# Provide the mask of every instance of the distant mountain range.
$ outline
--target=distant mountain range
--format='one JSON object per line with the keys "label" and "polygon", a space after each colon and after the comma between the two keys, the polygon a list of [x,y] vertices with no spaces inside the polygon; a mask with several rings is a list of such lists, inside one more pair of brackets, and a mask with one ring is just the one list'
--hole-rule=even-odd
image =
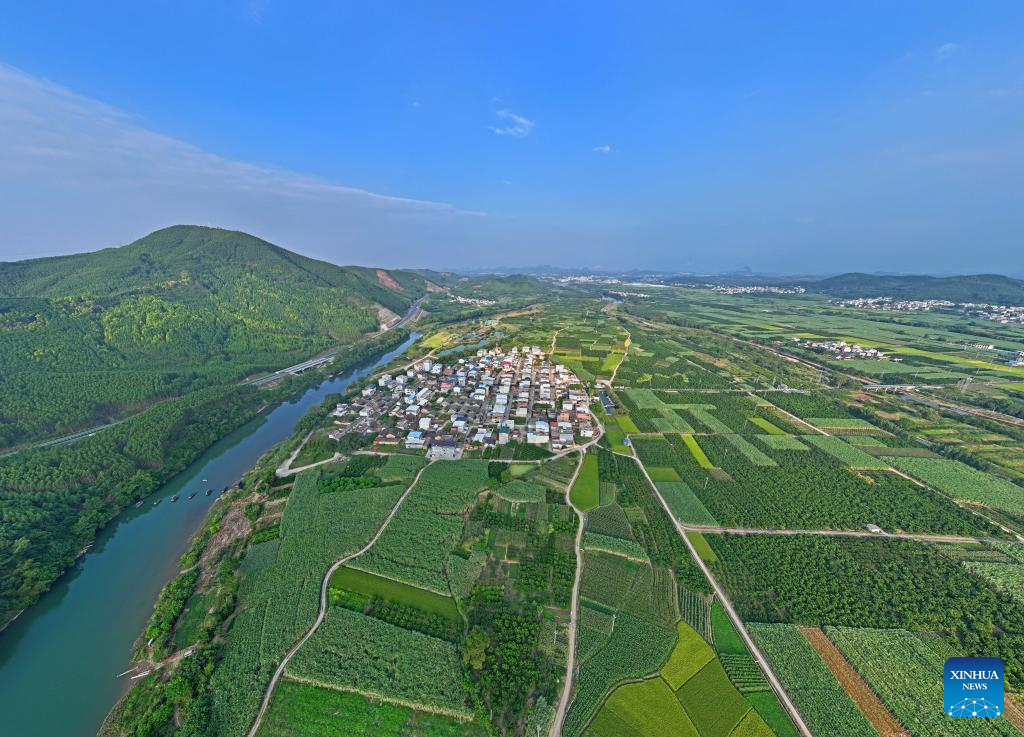
{"label": "distant mountain range", "polygon": [[940,277],[921,275],[875,275],[863,273],[849,273],[800,284],[809,290],[843,298],[891,296],[900,299],[943,299],[958,302],[978,302],[1014,305],[1024,305],[1024,280],[1001,275],[987,274]]}

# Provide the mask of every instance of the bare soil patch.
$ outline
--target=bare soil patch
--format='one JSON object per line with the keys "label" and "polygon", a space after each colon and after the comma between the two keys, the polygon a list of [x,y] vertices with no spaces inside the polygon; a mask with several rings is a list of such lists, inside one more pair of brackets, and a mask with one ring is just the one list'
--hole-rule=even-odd
{"label": "bare soil patch", "polygon": [[882,737],[905,737],[909,734],[884,703],[879,698],[821,629],[816,627],[799,627],[801,631],[828,666],[840,684],[853,700]]}

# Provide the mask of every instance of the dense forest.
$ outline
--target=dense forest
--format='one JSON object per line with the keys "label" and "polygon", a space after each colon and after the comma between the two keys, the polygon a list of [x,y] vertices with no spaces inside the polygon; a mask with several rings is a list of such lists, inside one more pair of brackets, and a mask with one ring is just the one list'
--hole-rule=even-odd
{"label": "dense forest", "polygon": [[0,448],[11,448],[122,417],[159,401],[205,387],[229,384],[249,375],[298,362],[339,343],[346,343],[378,330],[384,317],[403,314],[417,297],[441,288],[419,273],[339,266],[303,257],[244,233],[192,226],[176,226],[155,232],[127,246],[90,253],[0,264]]}
{"label": "dense forest", "polygon": [[[18,611],[34,602],[73,561],[77,552],[92,540],[100,529],[129,504],[143,498],[190,464],[214,442],[255,416],[262,404],[281,400],[318,379],[315,374],[292,378],[270,390],[238,385],[208,387],[157,404],[119,425],[73,444],[31,449],[0,460],[0,627],[4,626]],[[345,350],[332,365],[332,370],[344,371],[394,347],[408,336],[407,331],[394,330]]]}

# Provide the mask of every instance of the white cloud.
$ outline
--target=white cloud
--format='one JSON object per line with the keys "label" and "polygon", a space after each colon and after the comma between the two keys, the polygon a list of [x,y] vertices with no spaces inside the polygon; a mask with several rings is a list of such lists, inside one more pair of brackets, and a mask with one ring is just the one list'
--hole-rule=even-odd
{"label": "white cloud", "polygon": [[939,60],[944,60],[958,52],[962,48],[958,43],[948,42],[938,47],[934,50],[935,57]]}
{"label": "white cloud", "polygon": [[613,150],[611,145],[606,144],[592,148],[592,152],[604,154],[610,154]]}
{"label": "white cloud", "polygon": [[139,235],[156,227],[181,222],[248,229],[282,240],[282,245],[311,246],[320,251],[344,241],[344,234],[360,233],[381,244],[407,243],[417,224],[438,228],[482,213],[464,210],[450,204],[374,192],[285,169],[227,158],[145,127],[138,118],[53,83],[0,63],[0,220],[8,231],[0,246],[0,256],[24,253],[26,246],[77,248],[123,242],[123,235]]}
{"label": "white cloud", "polygon": [[498,111],[495,116],[502,120],[506,121],[507,125],[495,126],[489,126],[490,130],[497,135],[504,136],[510,136],[520,138],[528,136],[532,131],[535,126],[535,123],[523,116],[506,109]]}

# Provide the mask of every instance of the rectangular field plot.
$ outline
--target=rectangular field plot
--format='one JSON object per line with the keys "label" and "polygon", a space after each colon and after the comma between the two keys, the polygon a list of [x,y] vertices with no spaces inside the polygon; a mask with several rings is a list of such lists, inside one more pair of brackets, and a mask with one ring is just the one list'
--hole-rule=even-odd
{"label": "rectangular field plot", "polygon": [[758,466],[778,466],[777,462],[757,448],[742,436],[735,434],[727,434],[723,437],[752,464]]}
{"label": "rectangular field plot", "polygon": [[436,462],[425,470],[394,518],[373,547],[353,563],[355,567],[441,593],[449,591],[445,565],[450,551],[459,537],[463,526],[460,514],[471,504],[480,490],[486,487],[489,481],[487,462],[472,460]]}
{"label": "rectangular field plot", "polygon": [[329,587],[350,591],[368,597],[378,597],[388,601],[413,607],[430,613],[437,614],[456,622],[461,622],[461,616],[453,598],[395,580],[346,566],[338,569],[331,577]]}
{"label": "rectangular field plot", "polygon": [[942,652],[927,640],[935,636],[896,630],[861,629],[841,627],[828,627],[824,630],[846,657],[915,737],[1017,737],[1020,733],[1005,719],[950,718],[937,707],[943,701],[943,679],[935,675],[942,672],[945,659],[953,653]]}
{"label": "rectangular field plot", "polygon": [[341,734],[368,735],[375,737],[407,737],[414,734],[418,737],[486,737],[487,730],[475,723],[415,710],[410,708],[369,699],[359,694],[318,687],[285,678],[276,689],[260,730],[259,737],[322,737]]}
{"label": "rectangular field plot", "polygon": [[654,678],[637,683],[627,684],[616,689],[605,703],[584,734],[588,737],[621,737],[628,735],[635,737],[700,737],[674,693],[662,678]]}
{"label": "rectangular field plot", "polygon": [[815,426],[828,431],[834,431],[840,433],[844,431],[866,433],[883,433],[883,431],[864,419],[852,417],[842,418],[815,417],[813,418],[807,418],[807,422]]}
{"label": "rectangular field plot", "polygon": [[648,476],[655,482],[679,482],[681,479],[677,472],[672,467],[655,467],[647,467]]}
{"label": "rectangular field plot", "polygon": [[[773,669],[814,734],[820,737],[859,737],[872,734],[872,725],[823,660],[796,626],[783,624],[762,624],[752,623],[747,626],[750,634],[771,663]],[[891,735],[898,731],[898,724],[876,697],[875,701],[881,712],[875,715],[881,720],[888,715],[888,725],[897,729],[885,729],[879,733]],[[874,695],[869,691],[861,697],[868,698]],[[879,721],[880,727],[887,722]]]}
{"label": "rectangular field plot", "polygon": [[463,685],[461,659],[454,644],[412,631],[339,607],[332,607],[324,621],[313,635],[296,653],[287,668],[287,675],[294,679],[338,689],[358,692],[390,702],[468,719],[473,715],[468,703],[468,694]]}
{"label": "rectangular field plot", "polygon": [[786,432],[778,427],[767,419],[760,417],[750,417],[750,422],[757,426],[769,435],[782,436],[786,435]]}
{"label": "rectangular field plot", "polygon": [[715,525],[717,522],[685,481],[658,481],[655,485],[676,518],[684,524]]}
{"label": "rectangular field plot", "polygon": [[886,470],[891,468],[885,461],[875,457],[854,446],[843,439],[835,436],[815,435],[806,435],[801,438],[803,442],[810,444],[825,452],[848,467],[860,470]]}
{"label": "rectangular field plot", "polygon": [[815,448],[797,452],[766,450],[777,466],[756,465],[738,451],[727,435],[684,436],[670,435],[663,438],[637,437],[635,448],[646,467],[673,467],[707,510],[723,526],[831,529],[862,529],[871,522],[886,529],[922,532],[969,534],[991,534],[996,530],[981,518],[934,491],[892,473],[879,472],[855,473],[830,455]]}
{"label": "rectangular field plot", "polygon": [[928,545],[913,541],[878,538],[847,539],[805,536],[781,537],[729,535],[707,535],[720,561],[711,566],[730,595],[738,614],[747,622],[790,622],[798,624],[897,629],[947,633],[953,645],[967,651],[981,651],[1004,660],[1008,687],[1024,683],[1024,651],[1007,632],[1019,632],[1024,616],[1024,605],[1007,597],[998,597],[983,579]]}
{"label": "rectangular field plot", "polygon": [[883,459],[902,471],[957,499],[977,502],[1020,515],[1024,515],[1024,488],[987,473],[980,471],[955,460],[888,456],[882,456]]}
{"label": "rectangular field plot", "polygon": [[801,442],[798,438],[791,435],[756,435],[757,440],[761,442],[767,447],[772,450],[780,450],[785,451],[789,450],[800,451],[805,451],[809,448]]}
{"label": "rectangular field plot", "polygon": [[682,435],[682,439],[686,446],[689,450],[693,458],[701,468],[708,469],[714,467],[695,437],[692,435]]}

